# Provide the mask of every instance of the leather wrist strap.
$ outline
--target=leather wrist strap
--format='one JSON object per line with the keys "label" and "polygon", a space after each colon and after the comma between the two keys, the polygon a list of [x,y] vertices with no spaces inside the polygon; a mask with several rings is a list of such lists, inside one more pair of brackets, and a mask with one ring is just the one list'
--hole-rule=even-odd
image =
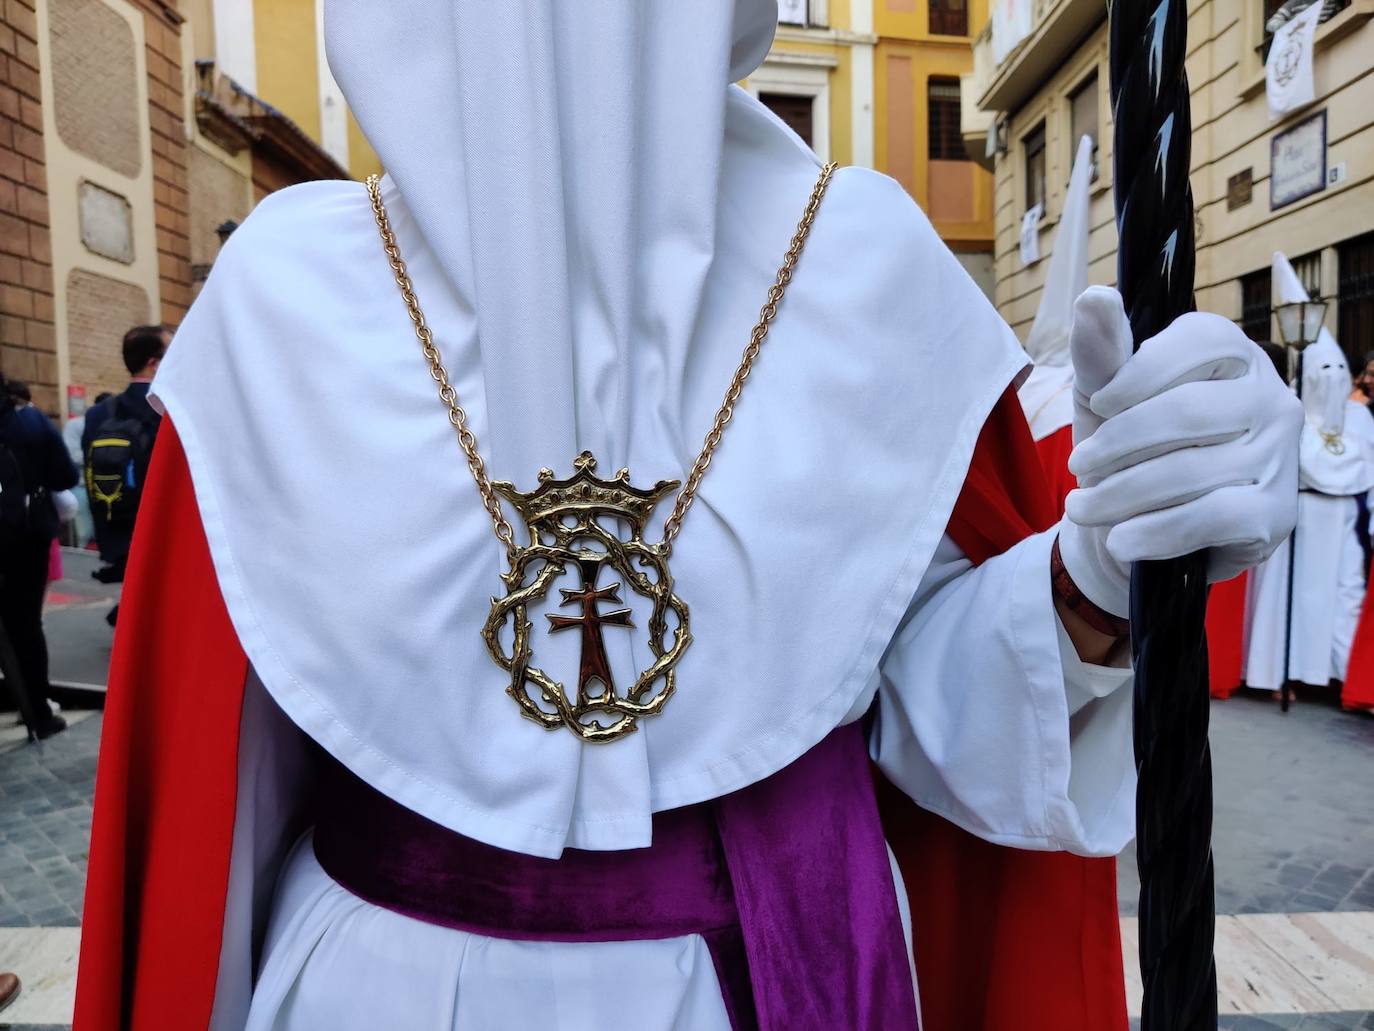
{"label": "leather wrist strap", "polygon": [[1051,554],[1051,583],[1053,596],[1092,628],[1103,634],[1118,638],[1128,636],[1130,628],[1129,620],[1105,611],[1090,600],[1080,589],[1065,566],[1061,556],[1059,539],[1056,535]]}

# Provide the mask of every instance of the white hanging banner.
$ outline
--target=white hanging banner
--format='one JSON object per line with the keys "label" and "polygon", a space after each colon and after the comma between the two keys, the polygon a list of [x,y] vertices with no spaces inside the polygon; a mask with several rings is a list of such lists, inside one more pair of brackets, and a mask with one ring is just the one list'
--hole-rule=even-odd
{"label": "white hanging banner", "polygon": [[1315,97],[1313,74],[1313,45],[1315,32],[1324,4],[1317,0],[1275,31],[1266,64],[1266,93],[1271,119],[1276,119],[1313,101]]}
{"label": "white hanging banner", "polygon": [[1020,232],[1020,256],[1024,265],[1032,264],[1040,259],[1039,240],[1039,223],[1044,210],[1043,204],[1038,203],[1026,211],[1022,220]]}
{"label": "white hanging banner", "polygon": [[807,14],[808,0],[779,0],[778,6],[779,16],[779,22],[793,24],[804,25],[808,23]]}
{"label": "white hanging banner", "polygon": [[1034,0],[994,0],[991,13],[992,31],[992,49],[994,64],[1000,66],[1009,54],[1032,32],[1034,23],[1032,5]]}

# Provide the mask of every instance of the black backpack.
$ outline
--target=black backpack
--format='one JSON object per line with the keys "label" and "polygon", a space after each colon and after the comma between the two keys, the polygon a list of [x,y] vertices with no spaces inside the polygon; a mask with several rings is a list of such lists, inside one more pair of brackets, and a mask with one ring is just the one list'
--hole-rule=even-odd
{"label": "black backpack", "polygon": [[111,416],[100,425],[86,452],[84,475],[90,507],[94,517],[109,523],[131,523],[137,513],[143,478],[147,470],[153,432],[147,423],[128,411],[122,397],[115,397],[111,403]]}
{"label": "black backpack", "polygon": [[7,396],[0,394],[0,533],[9,536],[27,529],[29,500],[22,469],[17,455],[9,443],[9,436],[12,425],[16,420],[14,410]]}

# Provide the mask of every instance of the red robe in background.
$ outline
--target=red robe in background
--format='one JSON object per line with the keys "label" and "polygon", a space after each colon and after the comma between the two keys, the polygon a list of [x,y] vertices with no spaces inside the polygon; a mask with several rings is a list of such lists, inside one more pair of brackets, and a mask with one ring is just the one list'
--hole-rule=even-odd
{"label": "red robe in background", "polygon": [[[170,421],[161,433],[133,548],[111,671],[98,775],[74,1026],[75,1031],[156,1030],[206,1027],[214,1000],[226,904],[237,788],[239,719],[248,664],[221,599],[181,444]],[[911,905],[925,1031],[1123,1031],[1127,1027],[1113,860],[1027,852],[991,845],[924,811],[886,783],[880,785],[886,832],[903,870]],[[1054,518],[1015,393],[1007,391],[982,432],[948,532],[975,563],[1004,550]]]}
{"label": "red robe in background", "polygon": [[[1341,694],[1342,707],[1349,710],[1374,712],[1374,605],[1370,604],[1369,592],[1367,588],[1352,646]],[[1370,570],[1370,580],[1374,580],[1374,564]]]}
{"label": "red robe in background", "polygon": [[1243,672],[1244,629],[1248,575],[1244,572],[1231,579],[1211,586],[1205,620],[1208,648],[1210,693],[1213,698],[1226,699],[1240,687]]}

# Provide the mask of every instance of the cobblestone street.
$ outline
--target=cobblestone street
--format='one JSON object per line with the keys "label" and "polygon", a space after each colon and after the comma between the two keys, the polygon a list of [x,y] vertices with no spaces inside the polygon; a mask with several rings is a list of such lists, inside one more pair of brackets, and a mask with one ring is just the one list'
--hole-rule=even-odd
{"label": "cobblestone street", "polygon": [[[1219,922],[1218,947],[1223,1027],[1235,1031],[1323,1031],[1374,1029],[1374,771],[1374,718],[1342,713],[1321,696],[1305,694],[1286,717],[1268,697],[1244,694],[1212,706],[1212,734],[1216,789],[1215,847]],[[24,744],[7,713],[0,718],[0,953],[0,969],[16,969],[26,981],[23,995],[0,1019],[0,1028],[55,1030],[69,1022],[95,771],[102,719],[99,713],[67,709],[71,730],[39,745]],[[102,618],[109,598],[76,579],[56,585],[50,620],[55,655],[70,645],[70,676],[88,679],[107,650],[109,634]],[[1132,851],[1119,861],[1119,885],[1130,983],[1137,885]],[[68,575],[85,575],[79,556]]]}
{"label": "cobblestone street", "polygon": [[[1307,960],[1284,962],[1289,929],[1272,927],[1258,914],[1336,914],[1338,933],[1354,946],[1364,999],[1374,993],[1374,795],[1374,717],[1341,712],[1323,692],[1306,693],[1285,716],[1267,695],[1246,691],[1211,706],[1215,807],[1213,848],[1216,871],[1219,982],[1223,1013],[1230,1001],[1259,1011],[1224,1017],[1220,1026],[1245,1031],[1374,1028],[1374,1002],[1365,1001],[1359,1010],[1316,1012],[1327,978]],[[1118,860],[1120,909],[1124,917],[1135,915],[1138,884],[1133,849],[1129,848]],[[1266,1012],[1262,1002],[1277,996],[1309,1002],[1288,1013]],[[1245,960],[1228,967],[1228,957]]]}

